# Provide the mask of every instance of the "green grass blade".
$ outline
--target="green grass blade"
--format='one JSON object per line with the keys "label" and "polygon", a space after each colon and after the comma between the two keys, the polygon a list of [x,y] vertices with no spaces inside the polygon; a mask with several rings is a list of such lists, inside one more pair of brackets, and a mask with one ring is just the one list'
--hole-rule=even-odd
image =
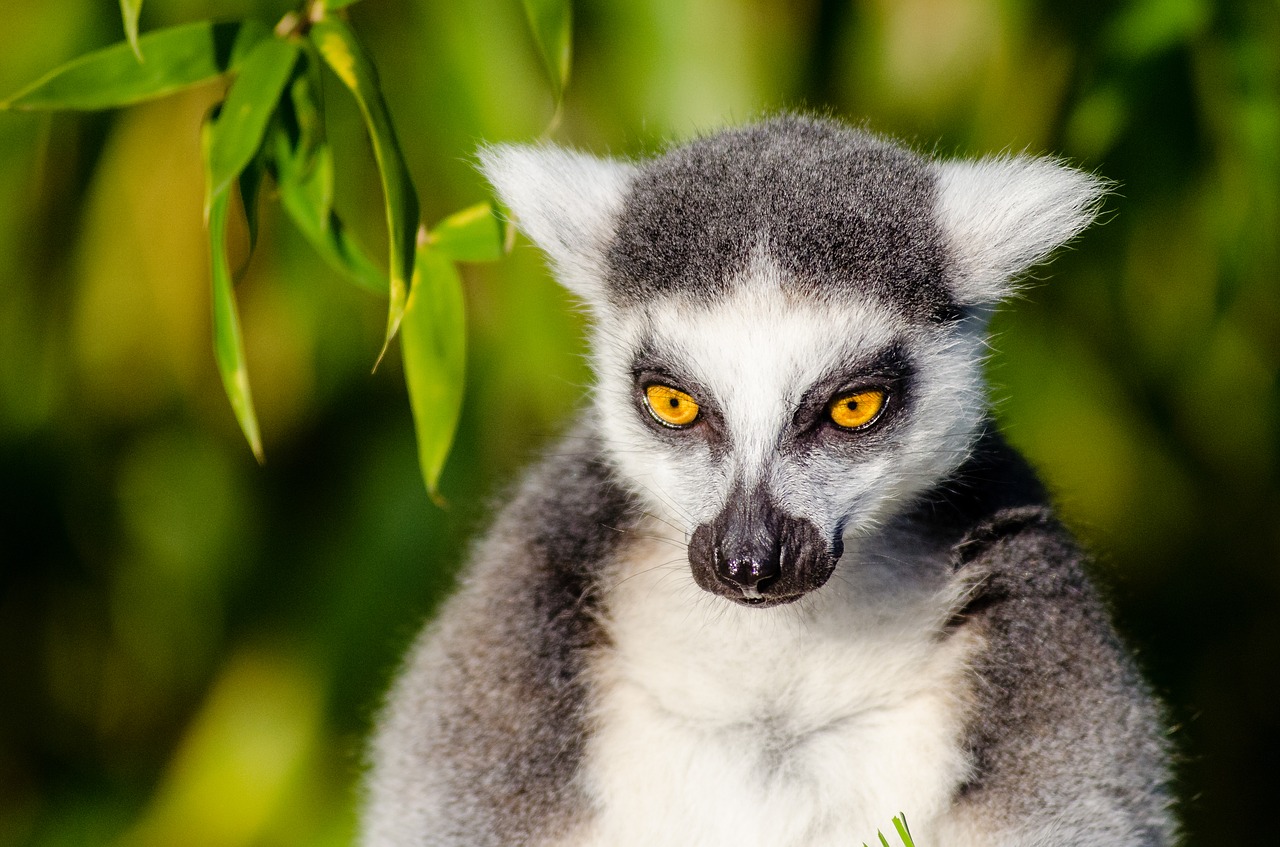
{"label": "green grass blade", "polygon": [[561,98],[568,82],[571,64],[572,26],[572,5],[570,0],[523,0],[526,14],[533,37],[553,88],[553,92],[557,100]]}
{"label": "green grass blade", "polygon": [[429,240],[432,247],[443,252],[455,261],[474,262],[495,261],[503,256],[503,248],[500,227],[490,204],[481,203],[452,214],[442,220],[430,231]]}
{"label": "green grass blade", "polygon": [[900,812],[899,815],[893,818],[893,823],[898,834],[903,843],[904,847],[914,847],[914,842],[908,828],[905,813]]}
{"label": "green grass blade", "polygon": [[270,37],[259,42],[242,62],[214,125],[208,164],[209,194],[213,196],[227,189],[259,152],[267,126],[290,79],[300,51],[294,43]]}
{"label": "green grass blade", "polygon": [[888,841],[882,833],[878,831],[877,834],[882,847],[891,847]]}
{"label": "green grass blade", "polygon": [[416,235],[419,224],[419,210],[417,196],[372,65],[350,29],[337,18],[327,18],[316,23],[308,33],[324,60],[355,97],[364,118],[372,143],[383,187],[390,247],[389,274],[389,305],[386,336],[378,360],[384,355],[400,324],[405,311],[409,278],[414,261]]}
{"label": "green grass blade", "polygon": [[254,46],[270,35],[266,26],[256,21],[220,23],[205,21],[150,32],[137,39],[144,60],[140,63],[129,42],[122,42],[85,55],[59,67],[0,104],[0,108],[25,110],[70,109],[88,110],[113,108],[163,96],[213,78],[236,66]]}
{"label": "green grass blade", "polygon": [[[259,426],[249,384],[243,340],[235,297],[233,276],[226,250],[226,225],[232,192],[228,185],[208,199],[207,203],[212,285],[212,329],[215,361],[234,414],[249,445],[259,463],[265,461]],[[212,127],[206,122],[202,138],[207,170],[212,138]]]}
{"label": "green grass blade", "polygon": [[438,488],[439,478],[453,441],[462,407],[465,363],[465,317],[461,281],[454,263],[445,254],[424,244],[417,251],[413,281],[402,324],[401,339],[405,375],[416,432],[421,473],[428,491],[439,503]]}
{"label": "green grass blade", "polygon": [[143,61],[143,56],[138,43],[138,21],[143,0],[120,0],[121,15],[127,42],[133,50],[138,61]]}

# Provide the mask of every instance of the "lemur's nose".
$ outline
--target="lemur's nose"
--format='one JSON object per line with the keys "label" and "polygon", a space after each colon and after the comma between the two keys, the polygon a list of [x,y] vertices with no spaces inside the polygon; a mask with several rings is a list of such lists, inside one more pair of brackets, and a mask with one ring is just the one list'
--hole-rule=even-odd
{"label": "lemur's nose", "polygon": [[689,539],[689,557],[694,579],[704,590],[745,605],[765,607],[793,601],[824,584],[833,571],[842,551],[839,537],[829,542],[813,522],[786,514],[763,488],[747,489],[739,487],[730,494],[724,508],[716,518],[697,527]]}
{"label": "lemur's nose", "polygon": [[717,569],[721,577],[741,587],[746,594],[757,593],[780,575],[780,562],[777,554],[766,558],[730,558]]}
{"label": "lemur's nose", "polygon": [[748,494],[744,493],[732,498],[729,506],[715,523],[715,570],[717,578],[727,585],[741,590],[744,596],[750,599],[758,597],[761,590],[778,579],[782,572],[781,527],[783,517],[761,490]]}

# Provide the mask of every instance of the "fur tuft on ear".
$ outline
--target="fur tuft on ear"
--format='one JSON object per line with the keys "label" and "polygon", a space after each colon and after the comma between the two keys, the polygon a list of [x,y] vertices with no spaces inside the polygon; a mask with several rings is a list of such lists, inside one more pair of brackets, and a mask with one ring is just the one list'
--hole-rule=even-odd
{"label": "fur tuft on ear", "polygon": [[612,236],[617,215],[637,168],[622,161],[598,158],[552,146],[498,145],[479,150],[480,170],[495,189],[502,203],[512,212],[516,224],[550,259],[557,277],[566,288],[590,304],[599,304],[604,298],[605,251]]}
{"label": "fur tuft on ear", "polygon": [[961,305],[993,305],[1013,292],[1013,280],[1083,230],[1095,217],[1110,186],[1105,180],[1066,166],[1052,159],[1002,156],[973,161],[939,163],[936,214],[953,261],[952,294]]}

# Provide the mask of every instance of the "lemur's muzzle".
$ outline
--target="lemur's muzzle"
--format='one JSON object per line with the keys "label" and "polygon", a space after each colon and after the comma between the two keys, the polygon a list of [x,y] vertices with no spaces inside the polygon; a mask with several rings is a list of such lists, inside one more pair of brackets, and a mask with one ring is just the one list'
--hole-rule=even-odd
{"label": "lemur's muzzle", "polygon": [[722,512],[712,521],[697,528],[690,539],[689,556],[695,581],[705,590],[746,605],[768,606],[791,602],[826,583],[843,551],[840,538],[828,540],[812,522],[784,514],[761,488],[748,493],[736,488]]}

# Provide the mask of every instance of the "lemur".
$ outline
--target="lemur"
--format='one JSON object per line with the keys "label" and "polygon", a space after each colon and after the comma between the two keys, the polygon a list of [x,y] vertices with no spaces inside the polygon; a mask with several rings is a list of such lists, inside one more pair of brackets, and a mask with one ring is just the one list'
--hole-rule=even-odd
{"label": "lemur", "polygon": [[457,591],[413,646],[375,728],[361,824],[363,845],[615,847],[857,847],[903,811],[919,847],[1155,847],[1174,843],[1166,744],[1159,709],[1086,576],[1086,557],[1056,517],[1035,474],[993,426],[983,375],[988,318],[1025,272],[1090,223],[1107,188],[1101,180],[1051,159],[1004,155],[975,161],[939,161],[831,119],[787,114],[696,139],[643,162],[606,159],[545,145],[485,148],[480,167],[522,231],[547,254],[556,277],[588,308],[595,388],[576,422],[521,483],[475,550]]}

